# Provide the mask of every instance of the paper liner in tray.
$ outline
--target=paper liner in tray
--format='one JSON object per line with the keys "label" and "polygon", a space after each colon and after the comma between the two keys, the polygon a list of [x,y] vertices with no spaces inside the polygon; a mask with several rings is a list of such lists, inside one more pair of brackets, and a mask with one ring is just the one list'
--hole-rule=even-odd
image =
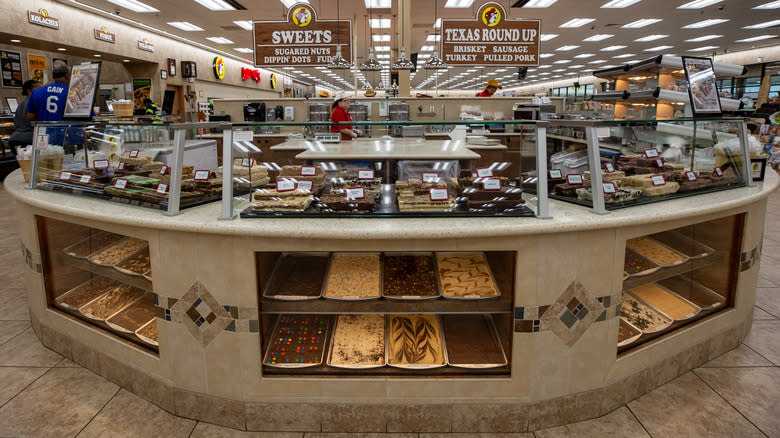
{"label": "paper liner in tray", "polygon": [[[294,253],[283,253],[276,263],[264,290],[263,297],[271,299],[293,301],[317,299],[321,297],[329,264],[329,254],[321,252],[298,252]],[[295,291],[305,291],[305,294],[296,294]]]}
{"label": "paper liner in tray", "polygon": [[[337,316],[330,338],[327,363],[329,367],[349,369],[368,369],[384,367],[387,363],[386,333],[385,318],[384,314],[342,314]],[[370,344],[373,339],[377,344],[381,344],[381,360],[377,360],[372,363],[350,363],[338,357],[340,349],[339,335],[350,333],[354,336],[359,334],[354,333],[354,323],[361,324],[373,325],[381,323],[381,331],[362,333],[358,338]],[[353,346],[349,351],[345,351],[344,358],[352,358],[366,355],[366,351],[360,351],[359,346]]]}
{"label": "paper liner in tray", "polygon": [[[117,264],[113,265],[114,269],[124,274],[134,276],[143,276],[145,273],[150,272],[151,268],[149,252],[149,248],[147,245],[146,247],[134,253]],[[139,263],[140,261],[142,264],[133,265]]]}
{"label": "paper liner in tray", "polygon": [[[447,366],[447,354],[442,333],[441,324],[437,314],[388,314],[386,322],[386,336],[385,345],[387,362],[388,366],[404,369],[429,369]],[[423,363],[426,359],[431,363]]]}
{"label": "paper liner in tray", "polygon": [[[492,299],[500,297],[501,293],[494,278],[492,271],[483,252],[436,252],[436,258],[438,275],[443,298],[448,299],[472,300],[479,299]],[[474,283],[471,290],[475,291],[477,287],[486,292],[467,293],[459,295],[453,292],[462,285],[455,284],[459,282]],[[448,266],[453,259],[461,261],[467,265],[462,267],[460,275]],[[475,266],[477,271],[469,269],[468,265]],[[472,278],[461,279],[464,274]]]}
{"label": "paper liner in tray", "polygon": [[[331,256],[328,272],[323,287],[322,297],[327,299],[349,301],[375,300],[381,297],[382,287],[382,261],[380,252],[334,252]],[[351,289],[360,289],[363,294],[351,295],[337,295]],[[352,263],[345,265],[347,259],[353,257],[361,257],[365,260],[361,263]],[[370,266],[369,263],[373,264],[375,260],[375,266]]]}
{"label": "paper liner in tray", "polygon": [[122,284],[118,281],[99,276],[94,277],[76,286],[55,299],[55,304],[62,309],[77,313],[80,308]]}
{"label": "paper liner in tray", "polygon": [[93,231],[90,236],[75,243],[63,249],[64,253],[70,256],[78,258],[86,258],[118,242],[124,238],[124,236],[104,231]]}
{"label": "paper liner in tray", "polygon": [[[436,260],[432,252],[394,252],[384,254],[382,271],[383,279],[382,283],[383,287],[382,293],[382,297],[389,300],[420,300],[437,299],[441,297],[441,288],[439,282],[438,270],[436,266]],[[425,284],[422,286],[432,290],[436,293],[426,295],[414,294],[420,289],[411,284],[402,284],[404,283],[415,282],[410,273],[408,278],[400,278],[396,277],[390,278],[394,273],[387,268],[392,264],[394,259],[402,257],[420,257],[428,259],[430,266],[430,278],[419,278],[416,280]],[[387,295],[388,289],[399,287],[399,283],[403,286],[407,286],[401,288],[408,292],[401,295]],[[424,271],[419,277],[426,277]],[[408,268],[400,271],[409,272]]]}
{"label": "paper liner in tray", "polygon": [[299,368],[319,366],[324,362],[326,348],[331,320],[331,315],[307,314],[282,314],[277,321],[269,339],[263,362],[264,366],[283,368]]}
{"label": "paper liner in tray", "polygon": [[446,314],[441,316],[440,320],[442,324],[443,336],[449,365],[454,367],[463,368],[480,369],[504,367],[508,362],[493,320],[488,314]]}

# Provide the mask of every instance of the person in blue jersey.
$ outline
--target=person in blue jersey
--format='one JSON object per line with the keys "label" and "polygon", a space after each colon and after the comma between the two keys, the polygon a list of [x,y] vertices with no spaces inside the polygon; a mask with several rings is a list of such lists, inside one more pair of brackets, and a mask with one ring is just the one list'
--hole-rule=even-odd
{"label": "person in blue jersey", "polygon": [[[68,66],[63,62],[59,61],[55,61],[52,72],[53,82],[45,85],[33,91],[28,99],[27,106],[27,118],[29,121],[52,122],[57,122],[62,121],[66,102],[70,77]],[[64,141],[65,132],[64,128],[46,128],[49,135],[49,144],[58,145],[62,145]]]}

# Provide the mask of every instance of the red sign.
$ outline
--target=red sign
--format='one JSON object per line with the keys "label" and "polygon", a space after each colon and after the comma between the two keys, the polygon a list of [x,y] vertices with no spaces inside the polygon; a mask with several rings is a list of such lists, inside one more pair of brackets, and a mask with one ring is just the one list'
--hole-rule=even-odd
{"label": "red sign", "polygon": [[242,66],[241,71],[242,80],[246,81],[251,79],[256,81],[257,83],[261,83],[261,74],[260,70],[250,69]]}

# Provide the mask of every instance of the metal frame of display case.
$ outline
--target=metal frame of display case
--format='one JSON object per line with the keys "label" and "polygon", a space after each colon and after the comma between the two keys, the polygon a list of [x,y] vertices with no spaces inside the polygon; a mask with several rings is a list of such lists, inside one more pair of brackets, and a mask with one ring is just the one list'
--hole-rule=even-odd
{"label": "metal frame of display case", "polygon": [[[327,127],[341,125],[341,123],[325,122],[264,122],[262,123],[254,123],[232,124],[230,133],[225,130],[223,136],[223,150],[222,154],[223,172],[222,212],[219,220],[231,220],[237,216],[234,210],[233,183],[233,171],[232,166],[227,166],[223,163],[232,163],[234,159],[234,151],[237,142],[245,142],[252,139],[243,139],[244,134],[236,134],[240,132],[253,132],[255,128],[294,127],[306,128],[313,126],[320,126]],[[548,122],[544,121],[527,121],[503,120],[501,121],[488,121],[494,124],[533,126],[536,144],[536,157],[537,189],[536,198],[537,206],[535,214],[536,218],[545,219],[550,218],[549,209],[547,179],[546,134]],[[462,125],[485,125],[487,121],[447,121],[445,122],[350,122],[350,126],[365,126],[369,128],[373,126],[403,126],[411,124],[428,126],[433,125],[447,126]]]}
{"label": "metal frame of display case", "polygon": [[652,123],[658,125],[665,124],[675,126],[674,122],[692,123],[693,149],[697,138],[712,138],[701,132],[697,133],[697,122],[718,122],[739,123],[739,138],[744,159],[742,161],[742,175],[745,186],[752,186],[756,184],[751,179],[748,143],[748,134],[745,118],[688,118],[662,121],[650,120],[646,121],[628,120],[611,120],[607,121],[591,120],[550,120],[550,126],[561,127],[571,126],[584,128],[588,155],[588,163],[591,170],[591,182],[593,201],[592,212],[598,214],[608,214],[611,210],[607,210],[603,191],[592,189],[596,187],[602,187],[602,175],[600,171],[593,171],[593,169],[601,169],[600,149],[598,138],[598,128],[621,126],[644,123]]}

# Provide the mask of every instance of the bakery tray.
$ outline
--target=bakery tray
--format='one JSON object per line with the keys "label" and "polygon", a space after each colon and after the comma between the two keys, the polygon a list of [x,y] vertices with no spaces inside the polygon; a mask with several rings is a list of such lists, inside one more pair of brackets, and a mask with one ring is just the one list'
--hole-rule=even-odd
{"label": "bakery tray", "polygon": [[[433,252],[392,252],[390,253],[385,253],[384,256],[382,273],[383,277],[382,284],[382,297],[388,300],[408,301],[437,299],[441,297],[441,288],[439,280],[438,270],[436,262],[436,258]],[[435,295],[416,295],[412,294],[399,296],[386,295],[385,291],[387,284],[383,276],[387,273],[386,269],[387,259],[395,256],[415,256],[430,257],[433,270],[432,274],[435,287],[438,293]]]}
{"label": "bakery tray", "polygon": [[[112,245],[123,239],[123,236],[108,232],[102,231],[98,231],[93,235],[81,240],[63,249],[63,252],[67,255],[78,258],[85,259],[91,255],[101,251],[107,247]],[[98,247],[91,249],[88,254],[80,253],[75,250],[81,245],[93,240],[106,238],[112,239],[108,243],[104,243]]]}
{"label": "bakery tray", "polygon": [[[382,283],[383,279],[382,264],[382,252],[334,252],[331,256],[330,262],[325,280],[323,283],[322,297],[329,300],[344,301],[356,301],[375,300],[380,298],[382,293]],[[337,257],[342,256],[343,255],[376,255],[379,259],[379,277],[378,294],[375,296],[344,296],[340,297],[326,295],[331,276],[331,270]]]}
{"label": "bakery tray", "polygon": [[677,255],[681,258],[679,260],[669,263],[662,264],[654,260],[647,255],[636,249],[628,247],[628,241],[627,244],[627,249],[630,249],[641,255],[652,262],[658,264],[661,268],[679,265],[686,262],[691,258],[687,255],[682,253],[658,240],[650,236],[642,236],[642,237],[653,241],[660,246]]}
{"label": "bakery tray", "polygon": [[701,284],[694,280],[687,274],[666,279],[658,282],[681,297],[701,308],[703,312],[713,310],[724,306],[726,301],[725,297]]}
{"label": "bakery tray", "polygon": [[697,259],[706,257],[714,254],[716,251],[712,248],[687,236],[680,232],[676,231],[668,231],[652,235],[652,237],[668,246],[692,259]]}
{"label": "bakery tray", "polygon": [[[328,337],[330,332],[331,320],[330,315],[308,315],[282,314],[278,319],[275,324],[264,355],[263,365],[268,367],[281,368],[298,368],[315,367],[319,366],[323,363],[326,353],[325,348],[328,343]],[[267,363],[272,353],[273,339],[280,337],[279,332],[284,317],[301,317],[320,318],[324,320],[324,332],[322,335],[321,350],[318,362],[304,363],[299,362],[285,363]],[[292,337],[289,341],[292,342]]]}
{"label": "bakery tray", "polygon": [[[412,370],[431,369],[445,367],[448,362],[446,347],[444,343],[444,339],[442,335],[442,325],[438,315],[432,315],[436,320],[439,326],[439,340],[441,347],[441,352],[442,358],[441,363],[429,364],[400,364],[392,363],[391,358],[392,358],[391,353],[390,339],[392,328],[390,323],[393,316],[393,314],[386,315],[385,330],[385,354],[387,365],[395,368]],[[395,316],[402,316],[405,314],[395,314]],[[410,316],[422,316],[420,315],[416,315],[410,314]]]}
{"label": "bakery tray", "polygon": [[[628,248],[625,249],[624,272],[628,277],[639,277],[651,274],[659,270],[660,266],[634,251]],[[629,257],[632,257],[647,265],[652,267],[633,273],[627,270],[626,269],[626,262]]]}
{"label": "bakery tray", "polygon": [[[441,295],[444,299],[453,300],[474,300],[495,299],[501,297],[501,292],[497,285],[490,266],[484,253],[485,252],[436,252],[436,256],[437,278],[438,276],[441,291]],[[468,295],[460,296],[446,295],[441,279],[439,269],[439,257],[442,256],[463,256],[474,255],[480,257],[487,269],[491,282],[496,293],[495,295]]]}
{"label": "bakery tray", "polygon": [[[282,253],[275,265],[271,275],[264,289],[263,297],[276,300],[289,301],[296,301],[317,299],[321,298],[324,284],[329,268],[329,254],[326,252],[296,252],[294,253]],[[320,283],[320,292],[316,295],[290,295],[268,294],[274,289],[274,285],[278,287],[283,286],[286,279],[282,278],[281,266],[291,258],[297,255],[315,256],[324,258],[325,268]],[[308,277],[312,274],[307,271],[298,273],[301,275],[305,275]]]}
{"label": "bakery tray", "polygon": [[[622,294],[623,298],[621,301],[621,316],[645,334],[652,334],[664,331],[672,325],[673,320],[665,315],[659,312],[653,307],[648,305],[643,301],[629,292],[625,291]],[[660,322],[655,325],[647,327],[643,327],[637,323],[633,322],[629,316],[628,306],[626,302],[626,296],[638,303],[641,311],[651,314]]]}
{"label": "bakery tray", "polygon": [[[144,294],[143,290],[131,286],[121,285],[95,299],[80,308],[79,311],[82,316],[93,322],[101,324],[107,327],[106,321],[132,304],[133,302]],[[110,306],[105,318],[90,312],[90,308],[93,304],[97,304],[102,300],[106,300],[114,296],[118,296],[123,299],[116,305]],[[126,287],[129,289],[122,290]]]}
{"label": "bakery tray", "polygon": [[332,363],[332,358],[334,351],[334,347],[339,321],[341,317],[346,315],[338,315],[336,318],[333,329],[330,334],[330,338],[328,350],[327,365],[334,368],[359,370],[364,369],[374,369],[383,367],[387,365],[387,334],[386,319],[383,328],[383,334],[382,336],[385,342],[383,355],[384,355],[382,364],[372,364],[368,365],[352,364],[354,365],[336,364]]}
{"label": "bakery tray", "polygon": [[159,346],[158,338],[156,339],[151,338],[144,335],[145,331],[152,326],[154,326],[154,332],[157,333],[156,325],[157,323],[156,318],[150,321],[146,324],[141,327],[137,330],[135,332],[136,337],[144,344],[151,346],[155,348]]}
{"label": "bakery tray", "polygon": [[151,282],[152,280],[152,272],[151,270],[143,274],[143,277],[149,281]]}
{"label": "bakery tray", "polygon": [[[441,315],[440,322],[442,326],[442,336],[444,340],[448,364],[453,367],[462,368],[477,369],[496,368],[506,366],[508,362],[505,352],[498,336],[498,333],[493,320],[489,315],[481,314],[466,314],[464,315]],[[482,323],[490,333],[487,336],[491,339],[484,339],[484,345],[492,340],[494,353],[498,352],[501,359],[495,363],[457,363],[453,362],[451,351],[451,346],[447,336],[446,328],[448,319],[454,319],[461,323],[466,324],[463,320],[468,318],[481,319],[481,321],[476,321],[477,324]],[[468,327],[474,327],[472,322]]]}
{"label": "bakery tray", "polygon": [[132,334],[140,328],[156,317],[154,306],[154,297],[151,293],[147,293],[140,297],[122,311],[117,313],[107,320],[106,323],[111,329],[121,333]]}
{"label": "bakery tray", "polygon": [[622,340],[620,340],[620,331],[618,337],[618,342],[617,346],[620,348],[630,345],[638,340],[642,335],[642,331],[620,316],[619,321],[619,325],[625,325],[625,326],[629,332],[628,334],[629,336]]}
{"label": "bakery tray", "polygon": [[695,304],[681,297],[672,291],[656,283],[648,285],[644,287],[654,285],[660,289],[664,293],[670,296],[671,300],[678,300],[691,307],[692,311],[685,315],[678,317],[674,317],[668,306],[663,306],[652,304],[635,291],[636,288],[628,291],[633,296],[644,304],[676,323],[677,322],[686,321],[697,316],[701,312],[701,308]]}
{"label": "bakery tray", "polygon": [[[57,297],[55,300],[57,307],[75,314],[79,314],[78,309],[103,295],[109,291],[121,285],[118,281],[98,276],[95,277],[83,282]],[[94,281],[105,281],[106,285],[93,293],[82,302],[76,302],[72,301],[77,297],[81,289],[91,285]]]}
{"label": "bakery tray", "polygon": [[126,265],[128,261],[138,256],[142,256],[145,252],[148,258],[149,256],[149,246],[140,250],[132,254],[123,260],[113,266],[116,270],[124,274],[134,276],[143,276],[143,274],[150,271],[150,269],[147,269],[142,272],[138,272],[127,269]]}
{"label": "bakery tray", "polygon": [[[134,243],[134,241],[140,241],[140,239],[136,239],[131,237],[125,237],[125,238],[114,244],[106,247],[102,250],[94,253],[89,256],[88,260],[92,263],[99,266],[104,266],[111,267],[118,262],[111,263],[107,263],[101,260],[99,256],[105,252],[117,247],[124,245],[128,245]],[[119,263],[128,257],[136,252],[136,250],[126,257],[123,258]]]}

